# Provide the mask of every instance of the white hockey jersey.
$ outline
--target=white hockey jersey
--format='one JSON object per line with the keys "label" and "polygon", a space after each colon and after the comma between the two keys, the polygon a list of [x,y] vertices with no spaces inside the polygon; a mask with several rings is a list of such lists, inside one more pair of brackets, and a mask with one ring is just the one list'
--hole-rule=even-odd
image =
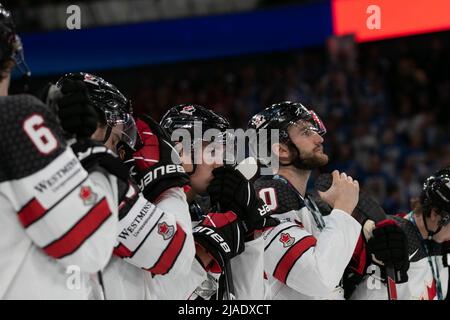
{"label": "white hockey jersey", "polygon": [[[446,297],[448,293],[449,273],[449,269],[448,262],[450,258],[450,254],[448,250],[444,245],[432,242],[428,256],[422,241],[414,224],[409,221],[411,214],[404,217],[400,217],[396,216],[392,217],[407,235],[409,256],[410,260],[410,267],[408,271],[408,282],[396,285],[397,299],[402,300],[438,300],[440,291],[442,295],[441,299]],[[372,264],[367,269],[367,275],[363,280],[356,288],[351,297],[352,300],[388,300],[387,288],[385,283],[383,271],[379,266]],[[432,267],[434,270],[435,276],[433,276]]]}
{"label": "white hockey jersey", "polygon": [[255,187],[260,197],[274,213],[272,216],[280,220],[281,224],[263,233],[265,244],[264,267],[267,278],[266,298],[278,300],[293,299],[343,299],[343,289],[340,284],[345,269],[351,258],[360,234],[361,226],[352,216],[340,210],[335,209],[327,216],[322,216],[312,200],[307,197],[303,198],[296,191],[282,176],[265,176],[255,181]]}
{"label": "white hockey jersey", "polygon": [[[263,261],[264,253],[264,242],[261,236],[260,238],[245,243],[245,249],[241,254],[233,258],[230,263],[235,291],[235,298],[239,300],[260,300],[264,299],[264,279],[263,275],[264,267]],[[216,293],[217,289],[217,284],[220,274],[209,272],[205,270],[200,262],[194,259],[188,276],[177,276],[174,280],[170,278],[157,276],[154,279],[156,285],[151,295],[156,299],[165,299],[194,300],[200,297],[208,297]],[[202,209],[198,206],[197,210],[204,212],[205,208]],[[193,216],[201,215],[201,212],[196,212]],[[209,201],[205,201],[205,205],[209,207]]]}
{"label": "white hockey jersey", "polygon": [[[0,299],[86,299],[91,295],[89,280],[108,263],[114,246],[117,229],[117,213],[111,179],[98,172],[87,173],[66,143],[63,137],[54,115],[36,98],[26,95],[0,97],[0,126],[2,133],[0,144],[0,205],[2,209],[0,216]],[[78,278],[72,283],[73,277]]]}
{"label": "white hockey jersey", "polygon": [[174,187],[164,192],[153,204],[149,202],[141,195],[133,195],[131,190],[127,196],[132,206],[127,210],[123,205],[120,211],[125,213],[119,223],[118,244],[115,250],[115,254],[103,273],[105,299],[153,299],[162,297],[169,299],[171,295],[177,296],[179,292],[158,295],[158,281],[172,283],[175,287],[180,284],[175,280],[184,279],[189,274],[194,260],[195,250],[191,229],[192,229],[188,207],[185,194],[182,188]]}

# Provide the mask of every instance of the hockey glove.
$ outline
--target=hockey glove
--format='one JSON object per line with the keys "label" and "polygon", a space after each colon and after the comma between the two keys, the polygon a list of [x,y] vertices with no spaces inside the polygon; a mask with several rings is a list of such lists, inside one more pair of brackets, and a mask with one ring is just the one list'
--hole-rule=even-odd
{"label": "hockey glove", "polygon": [[210,254],[213,259],[212,265],[206,267],[207,270],[215,273],[220,273],[224,268],[227,262],[244,251],[244,231],[242,226],[235,213],[228,211],[224,213],[209,213],[193,230],[193,234],[196,244],[201,246]]}
{"label": "hockey glove", "polygon": [[254,240],[254,231],[261,230],[278,225],[279,221],[269,216],[271,212],[267,206],[257,195],[253,186],[240,172],[229,166],[223,166],[213,170],[214,177],[206,190],[210,196],[212,206],[217,204],[221,211],[234,211],[243,222],[246,234],[246,240]]}
{"label": "hockey glove", "polygon": [[406,236],[403,231],[394,220],[386,219],[376,223],[371,236],[367,241],[367,252],[372,255],[372,259],[374,263],[394,268],[396,272],[396,283],[405,283],[408,279],[407,272],[409,268],[408,243]]}
{"label": "hockey glove", "polygon": [[[65,132],[78,138],[88,138],[97,130],[98,115],[90,100],[87,87],[80,77],[80,80],[72,80],[64,79],[60,85],[60,93],[57,95],[50,94],[53,91],[49,91],[49,95],[48,100],[56,99],[56,103],[58,111],[58,115],[61,125]],[[55,101],[47,101],[51,104]]]}
{"label": "hockey glove", "polygon": [[173,187],[182,187],[189,184],[189,177],[186,173],[182,165],[179,156],[165,131],[154,120],[147,116],[144,116],[136,121],[137,128],[140,141],[136,142],[134,150],[124,143],[119,143],[118,148],[119,152],[127,165],[130,169],[130,173],[147,199],[152,202],[163,192]]}
{"label": "hockey glove", "polygon": [[128,183],[128,172],[127,168],[117,156],[105,146],[99,142],[88,139],[82,139],[71,145],[72,150],[86,171],[90,172],[98,170],[102,170],[117,177],[122,181]]}

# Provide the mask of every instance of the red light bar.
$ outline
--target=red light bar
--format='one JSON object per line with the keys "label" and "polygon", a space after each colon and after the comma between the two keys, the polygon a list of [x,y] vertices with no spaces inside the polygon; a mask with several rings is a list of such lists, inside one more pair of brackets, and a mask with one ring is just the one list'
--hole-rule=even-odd
{"label": "red light bar", "polygon": [[356,41],[360,42],[371,41],[417,34],[441,31],[450,29],[450,0],[332,0],[333,31],[335,35],[355,34]]}

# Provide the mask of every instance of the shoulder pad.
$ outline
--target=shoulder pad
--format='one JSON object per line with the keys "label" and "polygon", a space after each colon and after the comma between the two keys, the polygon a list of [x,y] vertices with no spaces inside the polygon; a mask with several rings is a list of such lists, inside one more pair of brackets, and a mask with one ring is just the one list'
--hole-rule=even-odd
{"label": "shoulder pad", "polygon": [[30,95],[21,94],[3,97],[0,97],[0,130],[1,134],[0,145],[0,161],[2,165],[0,176],[1,181],[17,179],[30,175],[40,170],[46,166],[59,156],[66,148],[66,142],[64,138],[56,116],[38,99]]}
{"label": "shoulder pad", "polygon": [[415,262],[420,260],[426,257],[427,255],[422,245],[421,240],[418,236],[415,226],[409,220],[396,216],[390,216],[390,218],[396,222],[404,232],[407,238],[408,244],[408,253],[410,258],[410,262]]}
{"label": "shoulder pad", "polygon": [[256,191],[258,195],[267,205],[271,211],[275,214],[282,214],[294,210],[299,210],[305,206],[304,202],[292,187],[282,181],[283,180],[276,179],[272,176],[264,176],[259,178],[254,182],[254,186]]}

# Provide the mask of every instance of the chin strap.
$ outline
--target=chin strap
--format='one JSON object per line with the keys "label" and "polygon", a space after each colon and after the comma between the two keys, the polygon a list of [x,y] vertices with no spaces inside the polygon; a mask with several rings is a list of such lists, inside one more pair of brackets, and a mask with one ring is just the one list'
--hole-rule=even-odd
{"label": "chin strap", "polygon": [[105,136],[103,140],[103,144],[107,143],[106,142],[110,137],[112,131],[112,127],[108,125],[106,126],[107,128],[105,134]]}
{"label": "chin strap", "polygon": [[428,229],[426,218],[427,217],[423,216],[424,225],[426,230],[428,234],[427,240],[433,240],[433,236],[440,232],[441,228],[442,230],[442,225],[439,225],[436,231],[432,231]]}

